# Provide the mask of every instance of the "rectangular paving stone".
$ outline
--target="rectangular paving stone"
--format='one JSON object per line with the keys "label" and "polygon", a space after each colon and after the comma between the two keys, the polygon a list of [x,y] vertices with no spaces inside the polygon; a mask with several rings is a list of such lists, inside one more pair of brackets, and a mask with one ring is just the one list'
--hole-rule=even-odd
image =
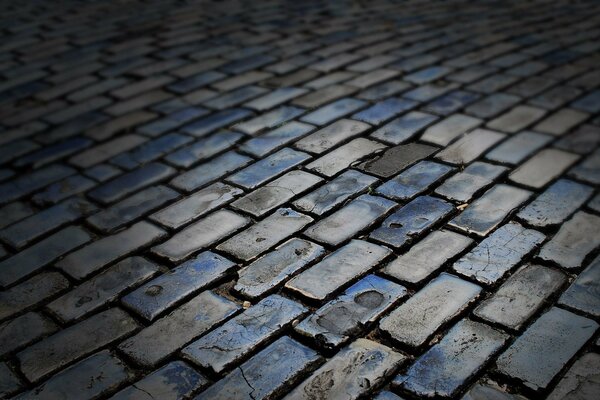
{"label": "rectangular paving stone", "polygon": [[454,170],[450,166],[428,161],[421,161],[378,187],[375,192],[396,200],[407,200],[411,199],[425,191],[431,186]]}
{"label": "rectangular paving stone", "polygon": [[227,276],[234,268],[236,264],[217,254],[207,251],[155,278],[123,297],[121,301],[124,306],[150,321],[154,320],[165,311],[183,300]]}
{"label": "rectangular paving stone", "polygon": [[[310,299],[319,300],[324,300],[334,295],[336,291],[351,281],[358,278],[366,273],[391,253],[389,249],[361,240],[352,240],[346,245],[332,253],[320,262],[287,282],[285,287]],[[326,281],[323,277],[327,277]]]}
{"label": "rectangular paving stone", "polygon": [[96,182],[81,175],[73,175],[58,182],[51,184],[41,191],[32,196],[31,199],[36,205],[46,205],[55,204],[70,197],[84,192],[96,186]]}
{"label": "rectangular paving stone", "polygon": [[15,373],[11,370],[5,362],[0,362],[0,396],[6,397],[18,391],[22,386],[21,380],[17,377]]}
{"label": "rectangular paving stone", "polygon": [[152,248],[152,252],[161,257],[166,258],[173,262],[179,261],[198,251],[203,249],[217,242],[227,236],[237,231],[249,223],[248,219],[228,210],[219,210],[190,225],[181,231],[172,236],[169,240]]}
{"label": "rectangular paving stone", "polygon": [[482,303],[474,310],[474,314],[478,317],[496,324],[502,325],[514,330],[519,330],[527,320],[531,318],[550,296],[554,294],[566,281],[565,275],[553,269],[537,265],[527,265],[517,271],[500,287],[496,293]]}
{"label": "rectangular paving stone", "polygon": [[[185,108],[178,110],[166,115],[165,117],[152,121],[137,128],[136,131],[145,135],[155,137],[177,128],[189,122],[208,114],[208,110],[197,107],[185,107]],[[178,135],[173,137],[182,141],[190,140],[188,136],[176,134]],[[136,156],[139,157],[140,153]],[[162,143],[160,141],[156,143]]]}
{"label": "rectangular paving stone", "polygon": [[593,191],[591,187],[583,185],[567,179],[560,179],[553,184],[541,194],[531,203],[516,215],[528,224],[537,227],[541,227],[554,226],[560,224],[574,212],[591,197]]}
{"label": "rectangular paving stone", "polygon": [[483,324],[464,319],[451,329],[442,340],[423,355],[411,366],[405,374],[396,376],[392,385],[401,387],[417,396],[430,397],[438,396],[443,397],[450,397],[455,395],[468,381],[488,364],[492,356],[499,351],[507,340],[508,336]]}
{"label": "rectangular paving stone", "polygon": [[465,135],[436,154],[436,158],[451,164],[460,165],[466,165],[470,163],[496,144],[506,138],[506,135],[496,132],[478,128]]}
{"label": "rectangular paving stone", "polygon": [[79,153],[69,159],[69,163],[77,166],[81,168],[87,168],[105,161],[120,153],[125,152],[140,145],[148,140],[148,139],[142,136],[133,134],[121,136],[112,140],[105,142],[85,151]]}
{"label": "rectangular paving stone", "polygon": [[324,219],[322,219],[313,225],[304,232],[305,235],[319,242],[326,243],[332,245],[338,245],[370,226],[378,219],[386,214],[397,205],[396,203],[381,197],[364,194],[352,201],[342,208]]}
{"label": "rectangular paving stone", "polygon": [[600,150],[596,149],[593,153],[589,155],[580,163],[574,167],[569,171],[569,175],[577,179],[593,185],[600,185]]}
{"label": "rectangular paving stone", "polygon": [[503,184],[497,184],[472,203],[459,215],[449,222],[449,225],[455,228],[468,233],[473,233],[480,236],[485,236],[501,223],[512,211],[518,207],[530,197],[532,193],[528,191]]}
{"label": "rectangular paving stone", "polygon": [[[253,136],[265,129],[271,129],[276,127],[287,121],[291,120],[304,113],[306,111],[300,108],[288,106],[283,106],[251,119],[238,123],[232,127],[233,129]],[[311,121],[303,121],[307,123]]]}
{"label": "rectangular paving stone", "polygon": [[103,350],[85,359],[53,376],[47,381],[16,398],[22,400],[28,399],[35,400],[52,400],[64,398],[95,399],[114,391],[119,386],[133,378],[134,374],[125,363],[115,356],[108,350]]}
{"label": "rectangular paving stone", "polygon": [[[406,360],[405,356],[381,344],[365,339],[357,339],[338,353],[287,395],[285,400],[312,399],[320,397],[325,398],[354,400],[369,395],[373,390],[372,388],[380,385],[392,375]],[[369,382],[368,386],[365,382]]]}
{"label": "rectangular paving stone", "polygon": [[328,150],[338,144],[352,137],[359,135],[369,129],[369,125],[362,122],[348,119],[341,119],[327,126],[296,142],[293,146],[300,150],[312,153],[320,154]]}
{"label": "rectangular paving stone", "polygon": [[225,252],[245,261],[249,261],[287,238],[300,230],[305,226],[314,220],[310,217],[287,208],[280,208],[264,219],[252,225],[245,230],[219,245],[217,249]]}
{"label": "rectangular paving stone", "polygon": [[34,208],[30,205],[24,202],[17,201],[8,204],[0,208],[0,228],[4,228],[10,225],[34,214],[35,212]]}
{"label": "rectangular paving stone", "polygon": [[259,217],[279,206],[312,187],[323,180],[320,177],[300,170],[293,170],[278,178],[256,189],[247,195],[233,202],[232,207],[242,210],[255,216]]}
{"label": "rectangular paving stone", "polygon": [[156,162],[145,165],[133,171],[120,176],[88,192],[89,197],[105,205],[119,200],[141,189],[167,179],[176,174],[176,169],[164,164]]}
{"label": "rectangular paving stone", "polygon": [[183,191],[190,192],[202,187],[250,163],[252,159],[248,157],[232,151],[230,151],[212,160],[202,164],[186,172],[177,175],[170,183],[174,187]]}
{"label": "rectangular paving stone", "polygon": [[226,92],[210,99],[202,103],[207,107],[219,110],[222,110],[230,108],[265,94],[269,90],[258,86],[247,86]]}
{"label": "rectangular paving stone", "polygon": [[352,98],[344,98],[323,106],[318,109],[307,114],[300,118],[301,121],[318,126],[322,126],[333,121],[346,116],[366,106],[367,102]]}
{"label": "rectangular paving stone", "polygon": [[177,351],[191,341],[214,327],[238,312],[240,307],[231,301],[210,291],[205,291],[165,316],[124,341],[119,345],[119,349],[137,363],[146,367],[151,367],[155,366]]}
{"label": "rectangular paving stone", "polygon": [[579,268],[586,256],[600,244],[600,238],[597,233],[600,226],[600,217],[585,212],[579,211],[570,219],[563,224],[556,235],[542,247],[538,256],[542,260],[553,262],[564,268],[571,269]]}
{"label": "rectangular paving stone", "polygon": [[438,117],[430,114],[417,111],[411,111],[404,115],[391,121],[390,122],[374,131],[371,135],[374,138],[396,145],[408,140],[416,135],[420,131],[434,122],[438,119]]}
{"label": "rectangular paving stone", "polygon": [[594,151],[600,143],[600,128],[594,125],[586,124],[579,127],[572,132],[564,136],[556,142],[555,141],[554,146],[563,150],[579,154],[588,154]]}
{"label": "rectangular paving stone", "polygon": [[164,159],[171,164],[186,169],[201,161],[209,158],[225,150],[229,149],[242,139],[243,134],[237,132],[225,131],[221,131],[186,146],[167,155]]}
{"label": "rectangular paving stone", "polygon": [[239,293],[245,297],[252,298],[256,298],[272,292],[278,289],[287,279],[324,254],[326,250],[321,246],[303,239],[293,238],[266,254],[247,266],[238,271],[239,277],[234,288]]}
{"label": "rectangular paving stone", "polygon": [[453,140],[463,134],[475,128],[484,122],[480,119],[461,114],[455,114],[448,117],[427,128],[421,137],[421,140],[442,146],[446,146]]}
{"label": "rectangular paving stone", "polygon": [[509,179],[514,182],[530,187],[538,189],[543,187],[549,182],[561,175],[567,168],[575,163],[579,159],[578,155],[555,149],[544,149],[539,152],[530,159],[518,167],[509,175]]}
{"label": "rectangular paving stone", "polygon": [[365,331],[365,328],[372,324],[395,303],[407,295],[407,291],[403,286],[396,284],[374,275],[369,275],[364,278],[346,290],[344,294],[327,303],[297,325],[295,329],[299,334],[314,339],[319,345],[329,349],[334,349],[344,344],[352,338]]}
{"label": "rectangular paving stone", "polygon": [[161,239],[166,236],[166,232],[153,225],[143,221],[132,226],[113,235],[102,238],[76,251],[71,253],[56,263],[56,267],[67,273],[70,276],[76,279],[82,279],[104,267],[112,262],[124,257]]}
{"label": "rectangular paving stone", "polygon": [[410,248],[409,251],[399,256],[391,262],[383,269],[383,273],[405,282],[416,284],[426,279],[443,266],[448,261],[462,252],[473,243],[473,240],[465,236],[450,231],[442,230],[433,232]]}
{"label": "rectangular paving stone", "polygon": [[377,182],[376,178],[366,175],[354,170],[350,170],[341,174],[321,187],[297,200],[293,203],[295,207],[303,211],[321,215],[332,209],[337,205],[342,203],[354,194],[358,194]]}
{"label": "rectangular paving stone", "polygon": [[380,321],[379,329],[395,341],[411,347],[419,347],[426,344],[431,337],[445,324],[461,314],[478,296],[481,290],[479,286],[465,281],[447,273],[442,273],[387,316]]}
{"label": "rectangular paving stone", "polygon": [[207,71],[189,77],[176,82],[171,84],[167,87],[169,90],[179,94],[191,92],[192,90],[200,88],[205,86],[209,84],[222,79],[228,76],[218,71]]}
{"label": "rectangular paving stone", "polygon": [[27,280],[0,293],[0,319],[4,319],[10,317],[42,302],[48,298],[54,296],[69,287],[69,281],[57,272],[45,272],[34,276]]}
{"label": "rectangular paving stone", "polygon": [[155,160],[168,153],[193,141],[191,137],[177,133],[169,133],[147,142],[126,153],[122,153],[110,159],[110,163],[126,170],[133,170],[141,165]]}
{"label": "rectangular paving stone", "polygon": [[550,135],[559,136],[564,134],[587,119],[591,115],[579,111],[567,108],[563,108],[552,114],[536,125],[533,129],[538,132],[552,134]]}
{"label": "rectangular paving stone", "polygon": [[406,99],[392,97],[376,103],[372,106],[353,115],[352,118],[361,121],[363,121],[372,125],[378,125],[396,116],[417,106],[418,103],[414,101]]}
{"label": "rectangular paving stone", "polygon": [[525,105],[520,105],[494,119],[487,124],[487,127],[491,129],[509,133],[516,133],[526,128],[543,117],[546,113],[546,111],[542,109]]}
{"label": "rectangular paving stone", "polygon": [[240,149],[257,157],[263,157],[272,151],[290,143],[291,142],[304,136],[315,128],[311,125],[295,121],[291,121],[280,127],[248,140],[241,145]]}
{"label": "rectangular paving stone", "polygon": [[183,355],[198,365],[219,373],[237,364],[244,358],[255,351],[258,347],[276,335],[291,323],[295,319],[300,317],[308,310],[300,304],[277,295],[271,295],[198,340],[192,343],[182,350]]}
{"label": "rectangular paving stone", "polygon": [[471,105],[466,108],[465,112],[478,118],[484,119],[493,117],[510,108],[520,102],[522,100],[517,96],[504,93],[493,93]]}
{"label": "rectangular paving stone", "polygon": [[291,169],[311,158],[308,154],[288,148],[285,148],[263,159],[256,162],[227,178],[228,181],[236,184],[248,189],[253,189],[276,176]]}
{"label": "rectangular paving stone", "polygon": [[264,95],[245,104],[246,107],[259,111],[267,110],[284,103],[301,95],[305,94],[308,90],[294,87],[286,87],[282,88],[276,89]]}
{"label": "rectangular paving stone", "polygon": [[4,287],[11,284],[44,267],[57,259],[61,256],[90,241],[91,238],[89,234],[79,227],[75,226],[70,226],[48,237],[20,252],[0,262],[0,285]]}
{"label": "rectangular paving stone", "polygon": [[184,362],[180,361],[174,361],[151,373],[140,380],[120,391],[111,398],[113,400],[133,400],[137,399],[144,400],[160,399],[167,400],[176,400],[190,396],[194,392],[208,386],[209,380]]}
{"label": "rectangular paving stone", "polygon": [[181,128],[182,131],[196,137],[203,137],[216,130],[230,125],[252,115],[252,112],[248,110],[239,108],[233,108],[208,115]]}
{"label": "rectangular paving stone", "polygon": [[[0,356],[4,356],[9,353],[19,349],[45,336],[48,336],[58,330],[58,326],[53,322],[40,314],[35,312],[29,312],[20,316],[0,324]],[[2,392],[0,389],[0,396]]]}
{"label": "rectangular paving stone", "polygon": [[161,185],[157,185],[141,191],[115,204],[92,216],[87,218],[87,222],[99,230],[106,232],[112,231],[140,217],[174,199],[178,197],[178,193],[171,189]]}
{"label": "rectangular paving stone", "polygon": [[228,203],[243,193],[243,190],[218,182],[198,191],[193,194],[178,201],[149,216],[150,219],[164,226],[175,229],[195,220],[213,210],[223,205]]}
{"label": "rectangular paving stone", "polygon": [[346,144],[337,148],[312,162],[306,166],[309,169],[330,177],[347,168],[353,163],[386,147],[379,143],[363,138],[357,138]]}
{"label": "rectangular paving stone", "polygon": [[75,170],[66,166],[58,164],[53,164],[20,176],[7,182],[0,184],[0,204],[8,203],[30,194],[44,187],[69,176],[75,174]]}
{"label": "rectangular paving stone", "polygon": [[528,131],[523,131],[511,137],[496,147],[486,154],[486,158],[490,160],[512,165],[517,165],[526,158],[552,141],[552,137],[534,132]]}
{"label": "rectangular paving stone", "polygon": [[430,112],[441,115],[449,115],[456,112],[479,99],[481,95],[476,93],[462,90],[456,90],[443,95],[435,99],[423,108],[424,110]]}
{"label": "rectangular paving stone", "polygon": [[410,144],[398,145],[387,150],[383,154],[361,164],[360,167],[365,172],[374,174],[381,177],[387,178],[399,172],[422,159],[426,158],[438,150],[436,147],[415,143],[408,143]]}
{"label": "rectangular paving stone", "polygon": [[[247,361],[195,398],[197,400],[209,400],[250,399],[259,400],[270,399],[284,394],[288,388],[294,385],[305,373],[313,370],[321,360],[320,356],[313,350],[288,337],[284,336]],[[277,364],[277,368],[272,367]]]}
{"label": "rectangular paving stone", "polygon": [[576,315],[568,311],[553,307],[532,324],[497,360],[498,371],[506,375],[519,380],[527,387],[536,391],[545,389],[553,379],[579,350],[594,334],[598,327],[597,323],[592,320]]}
{"label": "rectangular paving stone", "polygon": [[93,204],[84,199],[77,198],[73,198],[41,211],[14,224],[0,231],[0,238],[6,243],[18,249],[22,248],[37,238],[65,225],[93,213],[97,211],[97,207]]}
{"label": "rectangular paving stone", "polygon": [[435,189],[436,193],[450,200],[458,201],[464,203],[470,201],[475,193],[484,188],[492,184],[494,180],[506,172],[508,168],[481,162],[474,162],[468,166],[462,171],[450,177],[441,185]]}
{"label": "rectangular paving stone", "polygon": [[34,382],[76,360],[92,353],[98,349],[131,333],[138,328],[138,324],[129,315],[117,308],[112,308],[93,316],[77,324],[64,329],[18,353],[17,356],[23,373],[30,381]]}
{"label": "rectangular paving stone", "polygon": [[453,264],[453,269],[459,273],[485,284],[493,284],[497,281],[502,278],[504,274],[517,264],[538,245],[545,241],[545,236],[540,232],[530,229],[523,228],[521,225],[511,222],[501,227],[481,242],[472,250]]}
{"label": "rectangular paving stone", "polygon": [[344,97],[350,96],[358,90],[356,87],[349,86],[341,84],[333,84],[328,86],[322,87],[308,93],[294,100],[291,104],[309,109],[313,109]]}
{"label": "rectangular paving stone", "polygon": [[600,314],[600,298],[596,295],[600,282],[598,278],[600,274],[600,257],[596,257],[585,269],[562,295],[558,300],[559,304],[565,305],[574,309],[579,310],[596,317]]}
{"label": "rectangular paving stone", "polygon": [[428,196],[421,196],[410,202],[383,221],[382,225],[370,234],[369,238],[373,239],[394,247],[401,247],[415,239],[421,235],[428,229],[450,214],[453,209],[452,205],[442,200]]}
{"label": "rectangular paving stone", "polygon": [[576,109],[591,113],[596,113],[600,111],[600,107],[598,103],[600,99],[600,90],[595,90],[581,97],[571,104],[572,107]]}
{"label": "rectangular paving stone", "polygon": [[550,400],[558,400],[571,397],[583,399],[593,397],[598,391],[599,384],[597,371],[600,370],[600,356],[596,353],[586,353],[578,360],[574,364],[566,373],[558,384],[547,398]]}
{"label": "rectangular paving stone", "polygon": [[122,261],[98,275],[80,285],[74,289],[48,304],[46,307],[52,314],[63,322],[68,322],[82,317],[116,300],[122,292],[133,288],[150,279],[160,271],[158,266],[140,257],[132,257]]}
{"label": "rectangular paving stone", "polygon": [[527,400],[526,398],[520,395],[507,392],[504,388],[500,387],[497,383],[484,378],[479,381],[468,390],[462,398],[461,400],[484,400],[488,399],[511,400]]}

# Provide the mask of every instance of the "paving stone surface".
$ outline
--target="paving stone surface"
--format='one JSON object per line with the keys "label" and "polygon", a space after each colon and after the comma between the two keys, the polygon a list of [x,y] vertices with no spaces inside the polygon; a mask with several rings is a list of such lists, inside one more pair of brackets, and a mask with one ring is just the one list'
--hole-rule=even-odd
{"label": "paving stone surface", "polygon": [[459,0],[258,2],[185,0],[29,1],[0,3],[0,398],[41,399],[342,399],[598,399],[600,201],[600,5],[596,0],[469,2]]}

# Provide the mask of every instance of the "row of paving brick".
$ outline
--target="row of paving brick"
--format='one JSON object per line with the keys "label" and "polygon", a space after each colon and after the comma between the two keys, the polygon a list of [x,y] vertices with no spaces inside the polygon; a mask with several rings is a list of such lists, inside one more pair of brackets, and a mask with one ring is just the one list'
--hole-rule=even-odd
{"label": "row of paving brick", "polygon": [[[492,35],[479,23],[466,20],[478,7],[460,12],[461,30],[451,23],[428,31],[426,24],[436,24],[436,8],[447,14],[452,5],[432,5],[422,23],[396,17],[394,28],[381,23],[351,32],[362,17],[347,15],[346,5],[292,7],[293,12],[315,18],[328,6],[346,16],[308,35],[299,21],[249,32],[206,26],[199,12],[189,8],[171,14],[169,29],[116,44],[121,28],[83,29],[89,15],[106,11],[89,4],[68,27],[2,23],[11,40],[2,49],[2,144],[1,223],[0,300],[2,393],[25,391],[20,398],[96,398],[115,394],[115,398],[174,398],[199,394],[198,398],[352,398],[373,395],[384,385],[403,395],[479,398],[513,397],[486,379],[467,387],[485,374],[516,392],[558,398],[575,389],[583,396],[597,388],[597,346],[599,246],[598,166],[600,138],[596,19],[583,2],[565,16],[559,7],[549,7],[522,21],[506,20],[513,9],[482,8],[504,34]],[[157,2],[139,17],[151,25],[166,7]],[[247,11],[255,23],[271,17],[267,5]],[[383,2],[374,5],[372,19],[383,18],[391,6]],[[206,37],[207,28],[211,35],[232,35],[224,43]],[[407,5],[403,12],[417,14],[421,5]],[[60,60],[53,56],[70,51],[74,54]],[[524,12],[532,5],[519,5],[513,12]],[[65,42],[61,35],[79,33]],[[398,398],[388,391],[379,398]]]}

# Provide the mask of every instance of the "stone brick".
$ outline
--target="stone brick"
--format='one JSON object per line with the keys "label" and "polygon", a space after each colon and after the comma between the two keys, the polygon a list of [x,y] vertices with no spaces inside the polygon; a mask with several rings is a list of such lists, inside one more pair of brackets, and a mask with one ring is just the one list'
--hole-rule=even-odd
{"label": "stone brick", "polygon": [[526,398],[520,395],[509,393],[502,389],[498,385],[491,381],[480,381],[471,387],[460,400],[486,400],[490,399],[497,400],[527,400]]}
{"label": "stone brick", "polygon": [[232,124],[252,115],[251,111],[239,108],[233,108],[214,113],[189,124],[183,127],[182,131],[196,137],[203,137],[216,130]]}
{"label": "stone brick", "polygon": [[493,284],[504,276],[503,275],[516,265],[537,246],[543,242],[545,238],[543,234],[537,231],[524,228],[518,224],[514,223],[508,223],[497,230],[481,242],[472,250],[453,264],[453,269],[461,274],[484,284]]}
{"label": "stone brick", "polygon": [[219,245],[217,249],[233,255],[238,258],[247,261],[252,259],[281,242],[314,220],[312,218],[287,208],[280,208],[264,219],[256,223],[245,230]]}
{"label": "stone brick", "polygon": [[600,298],[596,295],[600,281],[598,277],[600,274],[600,257],[596,257],[575,280],[565,292],[560,296],[558,303],[586,313],[596,317],[600,316]]}
{"label": "stone brick", "polygon": [[354,337],[364,332],[365,328],[372,324],[398,301],[407,295],[406,288],[374,275],[369,275],[364,278],[346,290],[344,294],[327,303],[308,317],[295,327],[296,332],[304,336],[310,337],[320,345],[328,349],[334,349],[344,344]]}
{"label": "stone brick", "polygon": [[421,196],[412,201],[384,220],[381,226],[372,232],[368,237],[397,248],[401,247],[422,235],[425,231],[433,226],[446,217],[452,212],[453,208],[450,204],[439,199],[428,196]]}
{"label": "stone brick", "polygon": [[598,246],[600,239],[596,233],[600,224],[600,217],[580,211],[576,213],[573,217],[563,224],[557,234],[543,246],[538,256],[541,259],[555,263],[564,268],[571,269],[580,267],[584,259],[592,250]]}
{"label": "stone brick", "polygon": [[587,353],[577,360],[546,399],[551,400],[558,400],[571,397],[575,399],[592,399],[597,394],[600,389],[600,380],[597,373],[600,369],[600,355],[593,353]]}
{"label": "stone brick", "polygon": [[20,316],[0,324],[0,357],[13,352],[43,337],[53,333],[59,328],[55,323],[38,313],[33,312],[29,312]]}
{"label": "stone brick", "polygon": [[439,118],[436,116],[418,111],[412,111],[404,115],[391,121],[385,125],[374,131],[371,135],[374,138],[396,145],[401,143],[413,137],[423,129],[434,122]]}
{"label": "stone brick", "polygon": [[138,135],[131,134],[129,135],[124,135],[107,142],[98,145],[92,148],[82,152],[70,158],[69,161],[72,164],[82,168],[87,168],[107,160],[120,153],[125,152],[140,145],[148,139]]}
{"label": "stone brick", "polygon": [[55,316],[63,322],[68,322],[82,317],[106,305],[115,301],[122,292],[132,289],[151,278],[159,272],[158,266],[140,257],[133,257],[124,260],[91,279],[83,283],[74,289],[48,304],[46,308]]}
{"label": "stone brick", "polygon": [[494,181],[508,170],[507,168],[481,162],[474,162],[460,172],[450,177],[441,185],[435,189],[436,193],[448,199],[464,203],[470,201],[478,191],[491,185]]}
{"label": "stone brick", "polygon": [[450,173],[453,169],[452,167],[428,161],[421,161],[383,184],[376,189],[377,193],[391,198],[395,200],[409,200],[427,190],[438,181]]}
{"label": "stone brick", "polygon": [[509,337],[485,325],[467,320],[463,320],[451,329],[444,338],[416,361],[404,375],[400,375],[394,379],[393,385],[402,387],[417,396],[430,397],[437,396],[450,397],[455,395],[466,382],[486,365],[494,354],[499,351]]}
{"label": "stone brick", "polygon": [[549,297],[555,293],[566,281],[565,275],[555,270],[537,265],[529,265],[521,268],[512,275],[494,294],[475,309],[474,314],[478,317],[509,328],[518,331],[526,321],[530,319]]}
{"label": "stone brick", "polygon": [[531,196],[531,192],[527,191],[503,184],[497,184],[468,206],[466,210],[450,221],[450,225],[464,232],[476,234],[480,236],[485,236],[501,223],[506,217],[510,213],[524,202]]}
{"label": "stone brick", "polygon": [[158,398],[165,400],[177,400],[189,396],[194,392],[208,386],[209,380],[182,361],[174,361],[146,376],[142,379],[122,390],[112,397],[113,400],[150,400]]}
{"label": "stone brick", "polygon": [[113,308],[95,315],[88,319],[64,329],[45,339],[29,347],[17,354],[23,374],[31,381],[37,381],[49,374],[83,357],[92,353],[98,349],[131,333],[138,328],[138,324],[122,310]]}
{"label": "stone brick", "polygon": [[544,314],[529,327],[522,336],[518,337],[513,344],[496,360],[499,372],[519,380],[527,387],[533,390],[541,390],[547,387],[551,381],[565,366],[575,354],[594,334],[598,327],[596,322],[555,307]]}
{"label": "stone brick", "polygon": [[370,173],[386,178],[396,174],[411,165],[433,154],[437,149],[436,147],[415,143],[409,143],[411,144],[399,145],[391,148],[382,155],[371,160],[367,161],[360,166],[364,171]]}
{"label": "stone brick", "polygon": [[[304,110],[300,108],[288,106],[283,106],[251,119],[234,125],[234,129],[253,136],[263,130],[274,128],[304,113]],[[307,123],[311,121],[303,121]]]}
{"label": "stone brick", "polygon": [[510,94],[502,93],[494,93],[484,98],[469,106],[465,110],[465,112],[478,118],[490,118],[495,116],[517,104],[521,99],[518,97]]}
{"label": "stone brick", "polygon": [[466,165],[470,163],[497,143],[507,137],[503,134],[485,129],[477,129],[467,134],[448,146],[437,154],[436,158],[451,164]]}
{"label": "stone brick", "polygon": [[519,184],[539,189],[543,187],[548,183],[560,175],[570,166],[578,160],[579,156],[574,154],[554,149],[546,149],[539,152],[527,161],[514,170],[509,176],[510,180]]}
{"label": "stone brick", "polygon": [[352,118],[374,125],[378,125],[396,116],[417,106],[417,103],[413,101],[405,99],[392,97],[377,103],[372,106],[353,115]]}
{"label": "stone brick", "polygon": [[169,154],[164,159],[169,163],[182,168],[188,168],[199,162],[209,158],[233,147],[236,143],[240,141],[243,136],[241,133],[226,131],[221,131],[206,138],[201,139]]}
{"label": "stone brick", "polygon": [[73,169],[63,165],[53,164],[20,176],[7,182],[0,184],[0,204],[4,204],[13,201],[30,194],[53,183],[61,180],[75,173]]}
{"label": "stone brick", "polygon": [[317,396],[332,398],[341,398],[353,400],[370,394],[373,389],[381,384],[398,368],[405,362],[406,357],[383,345],[364,339],[359,339],[343,349],[286,396],[285,400],[300,399],[311,399]]}
{"label": "stone brick", "polygon": [[600,185],[600,151],[596,149],[593,153],[586,157],[583,161],[570,170],[569,175],[579,180],[592,184],[596,185]]}
{"label": "stone brick", "polygon": [[[320,356],[313,350],[285,336],[273,343],[205,391],[194,399],[199,400],[221,400],[249,398],[257,400],[269,399],[285,393],[288,387],[293,386],[304,374],[313,370],[321,360]],[[278,368],[271,368],[276,364]]]}
{"label": "stone brick", "polygon": [[462,114],[454,114],[427,128],[421,138],[423,141],[443,146],[445,146],[458,137],[482,124],[482,120]]}
{"label": "stone brick", "polygon": [[122,153],[112,158],[109,162],[126,170],[132,170],[142,165],[155,160],[164,155],[192,141],[191,137],[175,133],[169,133],[138,146],[133,150],[126,153]]}
{"label": "stone brick", "polygon": [[394,340],[410,347],[419,347],[426,344],[431,337],[444,325],[461,314],[478,296],[482,288],[478,286],[449,274],[443,273],[411,297],[403,304],[394,310],[386,317],[382,319],[379,325],[379,329]]}
{"label": "stone brick", "polygon": [[317,159],[306,166],[309,169],[324,175],[331,177],[335,175],[355,162],[386,147],[382,144],[363,138],[357,138],[346,144],[341,146]]}
{"label": "stone brick", "polygon": [[[389,249],[360,240],[352,240],[346,245],[332,253],[319,263],[303,272],[286,283],[285,287],[310,299],[323,300],[332,296],[337,290],[370,271],[376,265],[391,253]],[[328,279],[324,280],[325,275]]]}
{"label": "stone brick", "polygon": [[590,115],[573,109],[564,108],[551,115],[536,125],[533,129],[536,131],[543,133],[547,133],[555,136],[559,136],[564,134],[587,119]]}
{"label": "stone brick", "polygon": [[319,221],[307,229],[304,234],[310,238],[320,242],[332,245],[337,245],[349,239],[370,226],[378,219],[382,217],[395,207],[396,203],[381,197],[364,194],[352,201],[336,212],[326,218]]}
{"label": "stone brick", "polygon": [[318,215],[322,215],[336,206],[342,203],[354,194],[358,194],[377,182],[376,178],[366,175],[354,170],[349,170],[339,175],[339,176],[312,192],[295,201],[294,206],[302,211],[313,213]]}
{"label": "stone brick", "polygon": [[2,362],[0,365],[0,396],[4,397],[9,395],[19,390],[23,386],[20,380],[13,371],[12,372],[6,363]]}
{"label": "stone brick", "polygon": [[300,118],[301,121],[315,125],[322,126],[335,120],[346,116],[366,106],[367,104],[360,100],[352,98],[344,98],[323,106],[318,109],[307,114]]}
{"label": "stone brick", "polygon": [[526,158],[549,143],[553,138],[550,136],[528,131],[523,131],[511,137],[490,151],[485,157],[490,160],[512,165],[516,165],[520,163]]}
{"label": "stone brick", "polygon": [[524,105],[520,105],[494,119],[486,125],[491,129],[509,133],[516,133],[526,128],[543,117],[546,113],[546,111],[538,108]]}
{"label": "stone brick", "polygon": [[248,219],[228,210],[219,210],[190,225],[181,231],[170,237],[170,239],[163,243],[154,247],[151,251],[156,255],[166,258],[174,262],[182,260],[194,253],[207,247],[219,241],[247,225],[249,221]]}
{"label": "stone brick", "polygon": [[209,291],[205,291],[162,318],[157,320],[151,325],[143,329],[135,335],[125,340],[119,345],[119,349],[137,363],[146,367],[154,367],[191,341],[211,329],[236,313],[240,309],[236,304],[224,298]]}
{"label": "stone brick", "polygon": [[370,126],[361,122],[347,119],[341,119],[325,127],[298,141],[294,145],[294,147],[307,152],[320,154],[346,140],[363,133],[370,128]]}
{"label": "stone brick", "polygon": [[449,231],[442,230],[433,232],[410,248],[409,251],[399,256],[391,262],[383,269],[383,273],[399,280],[415,284],[419,283],[426,279],[443,266],[447,262],[461,253],[474,242],[473,240],[459,234]]}

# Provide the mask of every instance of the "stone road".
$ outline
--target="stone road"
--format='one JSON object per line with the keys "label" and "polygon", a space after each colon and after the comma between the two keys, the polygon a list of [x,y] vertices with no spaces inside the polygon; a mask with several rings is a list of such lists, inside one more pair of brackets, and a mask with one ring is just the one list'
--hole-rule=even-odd
{"label": "stone road", "polygon": [[600,399],[600,1],[303,1],[25,0],[0,3],[0,397],[24,399],[378,399]]}

